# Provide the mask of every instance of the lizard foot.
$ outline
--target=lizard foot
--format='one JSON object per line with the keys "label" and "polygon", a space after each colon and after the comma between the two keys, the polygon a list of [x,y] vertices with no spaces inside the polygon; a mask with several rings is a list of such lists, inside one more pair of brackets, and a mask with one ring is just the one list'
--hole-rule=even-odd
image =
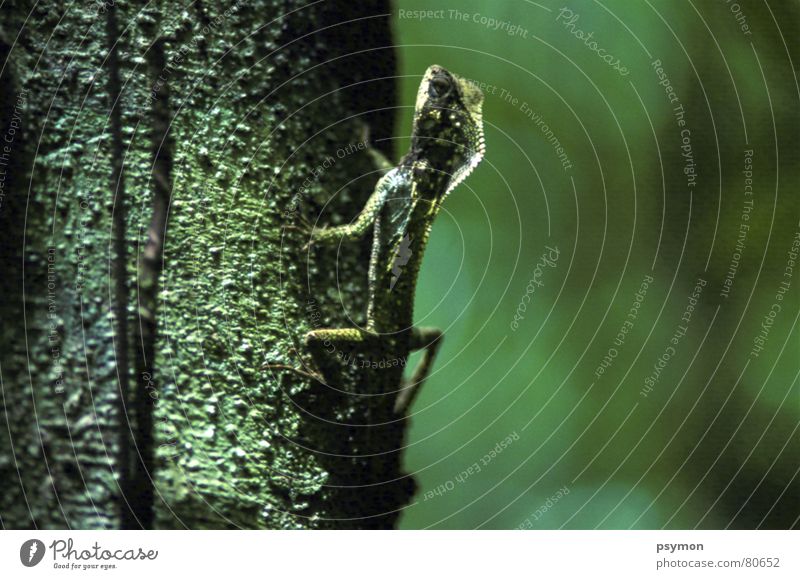
{"label": "lizard foot", "polygon": [[319,374],[315,372],[309,372],[293,366],[284,364],[268,364],[268,363],[261,366],[261,370],[286,370],[291,371],[303,377],[320,383],[324,385],[327,385],[323,377]]}

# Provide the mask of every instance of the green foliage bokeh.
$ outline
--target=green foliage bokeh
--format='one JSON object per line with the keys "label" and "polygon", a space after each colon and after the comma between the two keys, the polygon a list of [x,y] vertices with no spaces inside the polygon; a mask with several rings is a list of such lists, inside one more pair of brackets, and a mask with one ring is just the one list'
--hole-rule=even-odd
{"label": "green foliage bokeh", "polygon": [[[800,269],[787,276],[793,242],[800,233],[798,198],[798,121],[797,42],[800,7],[795,3],[740,2],[736,13],[729,2],[573,1],[569,3],[482,0],[430,2],[401,0],[394,13],[401,76],[398,155],[406,148],[416,87],[425,68],[434,62],[484,86],[487,156],[475,173],[447,199],[425,259],[417,299],[416,323],[443,327],[447,334],[432,377],[416,403],[406,463],[421,485],[416,500],[403,514],[403,528],[784,528],[797,524],[798,333]],[[752,151],[752,195],[745,194],[746,151]],[[761,352],[755,349],[764,322],[770,327]],[[706,283],[692,304],[698,278]],[[542,260],[554,248],[558,261]],[[646,293],[636,298],[649,275]]]}

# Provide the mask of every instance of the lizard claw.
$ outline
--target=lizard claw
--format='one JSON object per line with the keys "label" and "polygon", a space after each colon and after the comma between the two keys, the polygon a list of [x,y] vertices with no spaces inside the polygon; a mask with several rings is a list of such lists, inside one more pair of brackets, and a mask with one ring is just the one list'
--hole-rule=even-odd
{"label": "lizard claw", "polygon": [[298,213],[296,216],[298,224],[288,224],[283,226],[284,231],[298,231],[306,236],[308,240],[303,246],[303,250],[306,251],[310,248],[314,240],[314,232],[316,229],[304,215]]}
{"label": "lizard claw", "polygon": [[284,228],[289,229],[307,231],[311,231],[313,227],[312,223],[301,213],[297,212],[294,217],[299,224],[291,223],[283,226]]}
{"label": "lizard claw", "polygon": [[309,231],[308,236],[308,241],[303,245],[302,249],[306,252],[310,251],[311,248],[314,242],[314,236],[313,231]]}
{"label": "lizard claw", "polygon": [[307,242],[303,246],[304,251],[308,251],[314,244],[322,240],[326,240],[326,232],[330,229],[327,225],[322,227],[312,227],[308,232],[309,238]]}
{"label": "lizard claw", "polygon": [[298,213],[297,217],[303,227],[308,230],[312,230],[314,226],[313,225],[307,217],[303,214],[302,213]]}
{"label": "lizard claw", "polygon": [[325,385],[324,378],[319,374],[315,372],[308,372],[296,367],[284,364],[272,364],[266,363],[261,366],[261,370],[286,370],[291,371],[305,378],[313,380]]}
{"label": "lizard claw", "polygon": [[359,118],[357,122],[360,134],[360,139],[364,144],[368,148],[372,146],[370,139],[370,128],[369,124]]}

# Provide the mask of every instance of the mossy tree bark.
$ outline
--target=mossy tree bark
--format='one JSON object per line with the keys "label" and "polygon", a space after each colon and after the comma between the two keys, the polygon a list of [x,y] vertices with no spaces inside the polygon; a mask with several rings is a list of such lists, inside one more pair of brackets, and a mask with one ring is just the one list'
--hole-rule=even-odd
{"label": "mossy tree bark", "polygon": [[355,217],[377,177],[359,141],[357,117],[367,121],[376,144],[392,134],[395,66],[386,1],[305,3],[297,0],[211,3],[112,2],[60,6],[55,3],[13,2],[2,7],[2,137],[3,188],[0,199],[2,344],[0,350],[4,423],[0,429],[0,514],[4,527],[75,528],[162,527],[334,528],[392,526],[414,487],[399,466],[405,423],[397,422],[377,430],[357,426],[371,410],[363,398],[355,395],[360,378],[353,372],[333,391],[293,373],[261,369],[264,363],[299,365],[304,355],[301,335],[313,327],[350,325],[363,319],[369,244],[306,252],[303,220],[337,225]]}

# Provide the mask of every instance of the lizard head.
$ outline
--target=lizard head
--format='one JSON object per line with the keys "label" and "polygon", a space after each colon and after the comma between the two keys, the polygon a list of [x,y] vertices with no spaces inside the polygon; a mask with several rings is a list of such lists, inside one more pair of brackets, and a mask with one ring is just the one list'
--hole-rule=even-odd
{"label": "lizard head", "polygon": [[421,163],[428,170],[429,178],[440,181],[439,186],[430,189],[439,192],[439,201],[470,174],[483,157],[485,148],[482,115],[483,93],[475,84],[454,74],[437,65],[432,65],[426,71],[420,84],[415,109],[411,149],[403,164],[419,167]]}

